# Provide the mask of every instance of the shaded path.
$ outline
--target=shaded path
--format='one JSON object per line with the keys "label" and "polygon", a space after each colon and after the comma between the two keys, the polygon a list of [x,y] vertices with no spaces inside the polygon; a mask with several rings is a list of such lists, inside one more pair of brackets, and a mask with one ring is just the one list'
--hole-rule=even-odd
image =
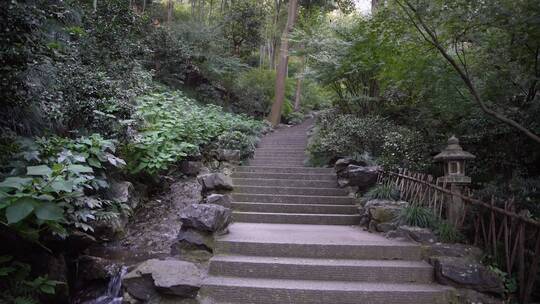
{"label": "shaded path", "polygon": [[357,208],[344,190],[337,187],[336,177],[332,169],[303,167],[307,141],[306,134],[310,121],[298,126],[279,130],[265,137],[260,144],[250,165],[237,168],[233,176],[235,187],[233,209],[234,222],[230,227],[230,233],[218,239],[216,254],[210,262],[210,273],[200,293],[221,303],[313,304],[318,303],[324,304],[413,303],[417,304],[448,303],[449,289],[433,284],[433,268],[421,260],[421,247],[412,243],[390,240],[379,235],[366,232],[357,226],[359,219]]}

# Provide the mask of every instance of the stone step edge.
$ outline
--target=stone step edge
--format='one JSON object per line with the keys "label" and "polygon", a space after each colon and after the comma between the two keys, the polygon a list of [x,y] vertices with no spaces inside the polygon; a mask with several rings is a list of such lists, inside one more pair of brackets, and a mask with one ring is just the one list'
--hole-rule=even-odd
{"label": "stone step edge", "polygon": [[236,211],[232,212],[234,218],[234,214],[245,215],[262,215],[266,216],[293,217],[301,217],[324,218],[334,218],[338,219],[343,218],[360,218],[360,214],[347,214],[325,213],[287,213],[265,212],[256,212]]}
{"label": "stone step edge", "polygon": [[339,266],[362,267],[371,267],[375,268],[386,267],[395,267],[417,269],[417,268],[426,269],[433,269],[433,266],[422,260],[388,260],[366,259],[359,260],[353,259],[308,258],[281,257],[267,256],[254,256],[234,254],[228,255],[218,254],[212,257],[211,262],[233,262],[269,264],[278,265],[289,265],[312,266]]}
{"label": "stone step edge", "polygon": [[[321,190],[341,190],[345,193],[347,193],[345,189],[340,188],[336,187],[332,188],[320,187],[294,187],[274,186],[267,186],[247,185],[239,185],[235,187],[246,188],[267,189],[285,189],[290,190],[288,189],[307,190],[316,190],[314,189]],[[339,196],[333,196],[336,197],[341,197]],[[240,194],[239,192],[236,193]]]}
{"label": "stone step edge", "polygon": [[209,285],[254,288],[277,289],[300,290],[321,291],[380,292],[451,292],[453,288],[446,286],[434,284],[402,283],[357,282],[343,281],[304,280],[284,279],[271,279],[251,278],[220,276],[209,276],[203,282],[203,286],[211,286]]}

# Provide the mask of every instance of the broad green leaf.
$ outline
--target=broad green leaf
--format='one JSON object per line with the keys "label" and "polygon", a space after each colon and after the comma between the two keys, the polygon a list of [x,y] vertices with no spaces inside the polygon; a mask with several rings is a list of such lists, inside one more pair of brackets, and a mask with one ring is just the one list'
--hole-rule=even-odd
{"label": "broad green leaf", "polygon": [[35,212],[37,218],[42,220],[51,221],[57,221],[62,219],[63,217],[63,209],[57,206],[56,204],[52,203],[44,203],[36,207]]}
{"label": "broad green leaf", "polygon": [[0,188],[13,188],[19,190],[23,190],[25,186],[31,183],[32,179],[32,178],[9,177],[7,177],[4,181],[0,182]]}
{"label": "broad green leaf", "polygon": [[96,168],[102,168],[101,162],[98,159],[94,158],[90,158],[87,160],[89,165]]}
{"label": "broad green leaf", "polygon": [[51,187],[53,188],[55,192],[59,193],[60,192],[72,192],[73,190],[74,184],[72,181],[68,180],[60,179],[62,180],[56,180],[51,183]]}
{"label": "broad green leaf", "polygon": [[38,199],[40,200],[51,201],[53,201],[55,199],[54,196],[47,194],[42,194],[34,197]]}
{"label": "broad green leaf", "polygon": [[92,173],[94,172],[92,168],[88,166],[73,164],[75,165],[69,165],[67,169],[72,172],[77,173]]}
{"label": "broad green leaf", "polygon": [[13,224],[17,223],[25,218],[32,213],[33,210],[38,201],[32,198],[26,197],[20,199],[16,201],[8,207],[6,209],[6,217],[8,221],[8,224]]}
{"label": "broad green leaf", "polygon": [[45,165],[40,165],[38,166],[31,166],[27,167],[27,175],[34,176],[49,176],[53,173],[52,169]]}

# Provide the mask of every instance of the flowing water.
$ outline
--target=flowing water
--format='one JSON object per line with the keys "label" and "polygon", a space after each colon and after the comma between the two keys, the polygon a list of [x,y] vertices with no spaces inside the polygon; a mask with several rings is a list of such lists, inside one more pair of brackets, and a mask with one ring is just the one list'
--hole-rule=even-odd
{"label": "flowing water", "polygon": [[122,280],[127,272],[127,267],[123,266],[117,275],[116,275],[110,279],[106,293],[96,299],[85,302],[84,304],[121,304],[123,299],[121,295]]}

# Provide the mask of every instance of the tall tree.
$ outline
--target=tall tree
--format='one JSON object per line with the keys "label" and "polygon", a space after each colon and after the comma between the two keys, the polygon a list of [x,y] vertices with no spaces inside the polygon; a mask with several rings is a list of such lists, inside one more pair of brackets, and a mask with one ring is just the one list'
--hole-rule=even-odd
{"label": "tall tree", "polygon": [[270,123],[275,126],[280,123],[282,110],[285,99],[285,89],[288,65],[289,41],[289,37],[294,27],[295,22],[298,9],[298,0],[290,0],[288,6],[288,14],[287,25],[282,34],[279,61],[276,75],[275,94],[275,99],[269,117]]}
{"label": "tall tree", "polygon": [[[426,9],[422,9],[409,0],[396,0],[396,2],[405,14],[411,23],[424,40],[434,47],[439,53],[450,65],[463,81],[473,100],[485,114],[517,130],[535,142],[540,144],[540,135],[535,133],[533,130],[502,112],[494,107],[492,102],[486,101],[480,93],[470,72],[465,53],[465,37],[473,26],[468,26],[460,32],[460,36],[445,40],[441,39],[441,35],[433,25],[428,24],[424,15]],[[538,79],[538,64],[540,56],[540,46],[531,49],[535,59],[535,78]],[[538,90],[537,85],[538,81],[535,80],[526,94],[528,98],[535,98]],[[449,52],[448,42],[450,40],[455,52],[455,56]]]}

